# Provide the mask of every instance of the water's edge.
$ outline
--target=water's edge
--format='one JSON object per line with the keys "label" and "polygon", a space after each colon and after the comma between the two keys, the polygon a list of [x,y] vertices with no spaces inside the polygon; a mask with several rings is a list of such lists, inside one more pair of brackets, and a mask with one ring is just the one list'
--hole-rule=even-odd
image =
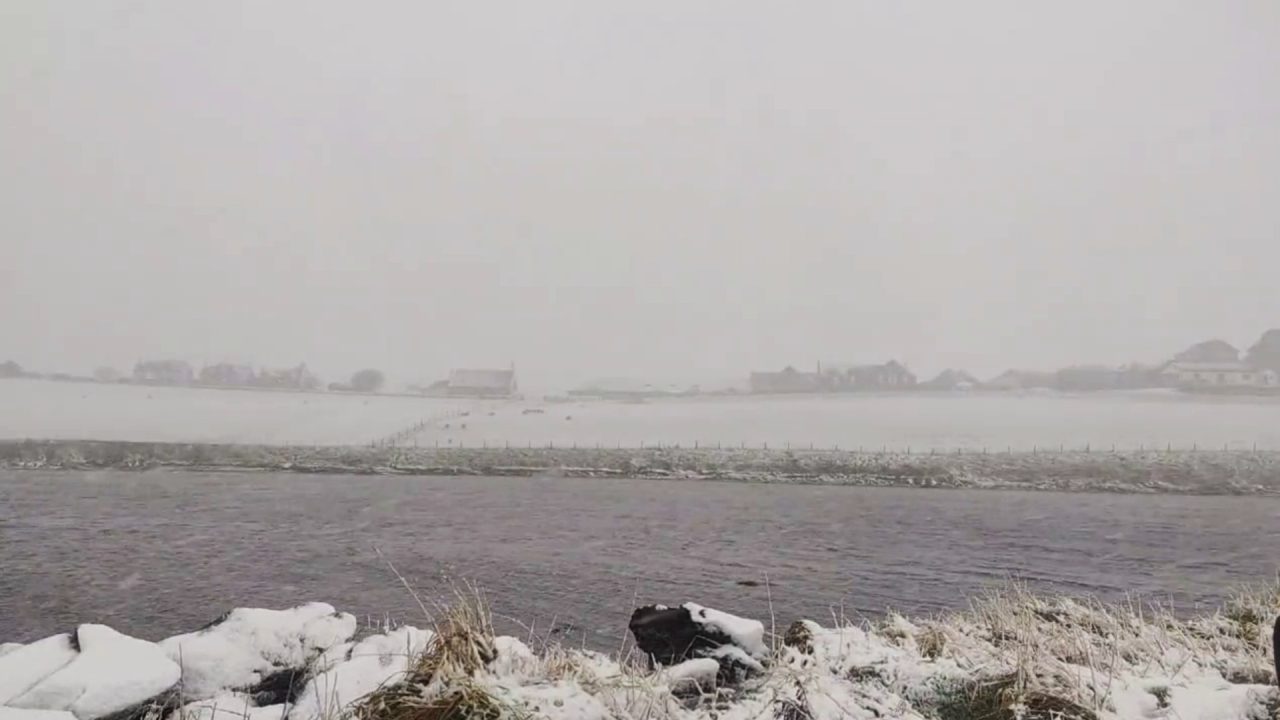
{"label": "water's edge", "polygon": [[499,448],[311,447],[235,444],[168,443],[66,440],[0,440],[0,468],[12,470],[132,470],[265,471],[322,474],[355,474],[610,477],[901,487],[1018,489],[1081,492],[1164,493],[1212,495],[1280,495],[1280,451],[1012,452],[1002,453],[920,454],[817,450],[674,448],[615,449],[585,448]]}

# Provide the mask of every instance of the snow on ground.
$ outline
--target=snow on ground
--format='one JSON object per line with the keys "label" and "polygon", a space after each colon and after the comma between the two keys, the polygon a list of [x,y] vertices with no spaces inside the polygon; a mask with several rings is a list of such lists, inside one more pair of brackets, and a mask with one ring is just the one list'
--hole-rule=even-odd
{"label": "snow on ground", "polygon": [[[562,720],[743,720],[778,718],[821,720],[1059,717],[1069,720],[1270,720],[1280,708],[1270,649],[1271,621],[1280,610],[1278,589],[1238,596],[1218,613],[1181,620],[1159,611],[1068,599],[1036,597],[1017,589],[975,600],[971,611],[918,621],[895,615],[873,625],[826,627],[807,621],[794,623],[782,637],[764,637],[757,622],[691,604],[702,617],[747,643],[761,642],[763,670],[738,686],[698,692],[716,680],[717,663],[707,658],[652,671],[630,653],[623,660],[552,644],[536,652],[514,637],[488,638],[483,628],[457,626],[454,613],[437,636],[406,626],[349,643],[340,634],[324,637],[337,643],[307,660],[313,678],[294,705],[256,706],[252,696],[225,686],[170,713],[170,720],[335,720],[354,703],[373,703],[364,718],[399,717],[405,701],[427,716],[431,707],[453,706],[460,716]],[[130,683],[130,697],[148,696],[177,677],[154,672],[168,661],[155,646],[94,625],[80,627],[86,651],[38,684],[62,688],[46,706],[70,706],[79,720],[92,720],[123,701],[104,701]],[[284,612],[273,622],[256,623],[265,633],[228,633],[225,660],[229,666],[279,640],[276,630],[287,625],[296,636],[271,652],[279,657],[301,658],[293,650],[321,637],[306,635],[319,604]],[[68,714],[25,713],[11,704],[0,708],[0,720],[72,720]],[[233,612],[238,617],[268,617],[262,609]],[[226,681],[241,682],[241,675],[227,674]]]}
{"label": "snow on ground", "polygon": [[106,626],[86,624],[77,628],[76,637],[79,651],[70,662],[38,682],[24,693],[5,702],[9,707],[41,710],[68,711],[81,720],[90,720],[130,707],[155,696],[175,686],[181,675],[178,665],[169,660],[156,644],[123,635]]}
{"label": "snow on ground", "polygon": [[65,711],[33,710],[0,706],[0,720],[77,720],[74,715]]}
{"label": "snow on ground", "polygon": [[336,612],[332,606],[324,603],[312,603],[286,610],[239,608],[232,611],[221,621],[206,629],[172,637],[160,642],[159,646],[171,660],[182,667],[184,695],[198,700],[212,697],[222,689],[243,689],[254,685],[273,672],[283,669],[302,667],[328,650],[347,642],[356,632],[357,621],[353,615]]}
{"label": "snow on ground", "polygon": [[289,716],[298,720],[317,720],[336,716],[339,711],[388,683],[402,680],[413,661],[424,653],[433,635],[430,631],[405,626],[384,634],[370,636],[349,647],[349,653],[341,660],[318,663],[323,667],[308,681]]}
{"label": "snow on ground", "polygon": [[468,406],[466,402],[412,397],[181,388],[0,379],[0,438],[66,439],[132,441],[325,445],[364,444],[392,435],[425,420],[440,417]]}
{"label": "snow on ground", "polygon": [[423,446],[487,446],[626,447],[669,445],[713,447],[829,448],[926,452],[932,449],[1006,450],[1059,449],[1161,448],[1242,449],[1280,449],[1280,426],[1272,421],[1280,407],[1278,398],[1215,398],[1164,391],[1083,395],[931,394],[740,397],[669,399],[633,404],[618,402],[514,403],[473,413],[462,422],[448,420],[432,424],[416,437]]}
{"label": "snow on ground", "polygon": [[40,681],[72,662],[77,654],[69,634],[60,634],[26,645],[7,646],[8,650],[0,655],[0,705],[6,705],[32,688]]}
{"label": "snow on ground", "polygon": [[[714,445],[782,448],[787,446],[877,450],[981,449],[1082,448],[1187,448],[1280,449],[1280,426],[1273,422],[1280,398],[1210,397],[1162,391],[1076,395],[990,393],[687,398],[636,403],[593,401],[558,403],[536,401],[488,402],[407,397],[177,388],[3,379],[0,383],[0,438],[73,439],[319,445],[364,444],[407,432],[400,442],[428,446],[567,446]],[[411,432],[423,420],[425,430]]]}

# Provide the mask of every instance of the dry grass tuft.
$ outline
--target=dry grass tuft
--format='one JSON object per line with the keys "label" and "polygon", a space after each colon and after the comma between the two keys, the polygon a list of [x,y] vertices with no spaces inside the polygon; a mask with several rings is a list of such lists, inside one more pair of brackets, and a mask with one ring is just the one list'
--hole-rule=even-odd
{"label": "dry grass tuft", "polygon": [[347,713],[347,720],[499,720],[506,717],[520,717],[483,689],[474,679],[497,657],[490,612],[482,594],[473,587],[455,590],[455,601],[436,615],[433,638],[421,657],[412,663],[408,676],[401,682],[383,687],[367,696]]}

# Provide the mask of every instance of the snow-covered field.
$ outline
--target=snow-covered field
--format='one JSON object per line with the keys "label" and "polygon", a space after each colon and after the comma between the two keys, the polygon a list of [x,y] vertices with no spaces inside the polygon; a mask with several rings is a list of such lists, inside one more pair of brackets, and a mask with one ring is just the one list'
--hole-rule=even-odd
{"label": "snow-covered field", "polygon": [[[532,403],[501,408],[467,418],[465,429],[456,421],[437,422],[421,439],[470,447],[489,443],[622,446],[692,444],[781,448],[785,446],[876,450],[981,449],[1085,448],[1183,448],[1280,449],[1280,400],[1267,398],[1211,398],[1166,391],[1085,395],[931,394],[694,398],[632,404],[611,402]],[[541,410],[542,414],[525,414],[525,409]]]}
{"label": "snow-covered field", "polygon": [[908,619],[897,614],[871,625],[798,621],[783,629],[686,603],[698,633],[721,632],[717,645],[681,650],[671,666],[652,669],[634,650],[610,656],[573,648],[530,631],[527,638],[495,637],[482,602],[427,609],[431,629],[381,627],[359,638],[356,618],[319,602],[285,611],[237,609],[207,628],[151,644],[94,624],[27,645],[0,645],[0,718],[7,720],[90,720],[153,717],[171,720],[394,720],[406,717],[577,720],[871,720],[1015,720],[1019,718],[1074,720],[1270,720],[1280,707],[1268,634],[1279,603],[1274,589],[1239,596],[1216,614],[1181,620],[1157,611],[1030,595],[1016,589],[975,600],[973,610],[934,619]]}
{"label": "snow-covered field", "polygon": [[462,400],[149,387],[7,380],[0,382],[0,438],[76,439],[319,445],[362,444],[395,437],[398,444],[447,447],[528,446],[638,447],[642,445],[804,447],[927,451],[931,449],[1096,449],[1183,448],[1280,449],[1280,398],[1215,398],[1160,391],[1069,396],[1048,394],[922,394],[809,397],[731,397],[676,399],[638,403],[579,401],[560,403],[532,401],[478,403]]}
{"label": "snow-covered field", "polygon": [[453,401],[410,397],[179,388],[21,380],[0,380],[0,438],[83,439],[130,441],[285,444],[314,445],[365,444],[400,431],[422,421],[442,417],[462,406]]}

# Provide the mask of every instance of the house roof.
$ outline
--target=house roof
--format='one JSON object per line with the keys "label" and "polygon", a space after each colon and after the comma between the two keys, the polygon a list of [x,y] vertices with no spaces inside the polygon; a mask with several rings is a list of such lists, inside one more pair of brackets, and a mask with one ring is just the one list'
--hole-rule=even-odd
{"label": "house roof", "polygon": [[509,389],[514,381],[514,370],[474,369],[455,369],[450,372],[448,383],[449,388],[466,388]]}

